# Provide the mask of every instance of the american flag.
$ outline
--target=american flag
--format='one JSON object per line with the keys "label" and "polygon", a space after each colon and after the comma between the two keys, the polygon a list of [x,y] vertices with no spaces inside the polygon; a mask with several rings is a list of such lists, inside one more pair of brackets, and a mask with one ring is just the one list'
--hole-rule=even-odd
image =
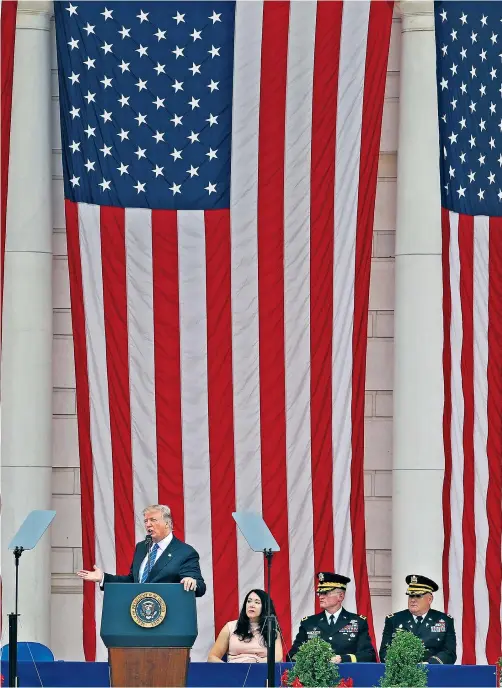
{"label": "american flag", "polygon": [[[199,635],[193,656],[203,660],[222,625],[236,617],[246,591],[264,585],[264,561],[238,537],[231,513],[237,509],[261,512],[282,549],[273,564],[272,592],[286,647],[303,616],[314,612],[314,572],[334,569],[353,578],[346,606],[372,618],[366,565],[363,481],[363,426],[367,317],[372,233],[381,125],[393,2],[297,2],[256,0],[232,2],[79,2],[55,2],[56,26],[82,488],[83,556],[86,569],[96,563],[109,571],[128,571],[135,541],[142,538],[141,507],[164,502],[172,508],[176,534],[198,549],[208,591],[198,602]],[[84,643],[86,659],[105,657],[99,638],[101,592],[84,586]]]}
{"label": "american flag", "polygon": [[501,654],[502,530],[502,96],[502,3],[477,2],[436,2],[435,9],[443,243],[445,407],[444,416],[445,478],[443,497],[445,528],[443,567],[445,599],[449,613],[455,618],[457,631],[457,654],[463,663],[494,663]]}

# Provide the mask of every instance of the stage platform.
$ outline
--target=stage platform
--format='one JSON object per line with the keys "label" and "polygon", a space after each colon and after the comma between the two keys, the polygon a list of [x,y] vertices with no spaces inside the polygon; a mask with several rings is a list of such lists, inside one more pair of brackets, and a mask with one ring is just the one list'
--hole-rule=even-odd
{"label": "stage platform", "polygon": [[[108,663],[74,662],[55,661],[57,662],[38,662],[36,665],[30,662],[19,662],[19,684],[21,688],[36,687],[66,687],[70,688],[85,687],[109,687]],[[201,688],[218,686],[227,688],[247,687],[251,688],[264,686],[266,679],[266,664],[248,664],[190,663],[188,686]],[[429,665],[428,684],[430,688],[469,688],[496,688],[496,666]],[[341,677],[353,677],[354,688],[371,688],[378,685],[384,670],[384,664],[339,664]],[[277,685],[279,685],[279,676],[291,664],[277,664]],[[8,664],[2,661],[2,673],[6,680],[8,674]]]}

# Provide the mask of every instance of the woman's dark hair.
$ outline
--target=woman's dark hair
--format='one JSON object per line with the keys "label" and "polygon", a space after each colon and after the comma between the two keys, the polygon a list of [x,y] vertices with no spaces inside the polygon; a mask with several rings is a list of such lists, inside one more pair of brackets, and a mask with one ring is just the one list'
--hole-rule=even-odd
{"label": "woman's dark hair", "polygon": [[[264,629],[265,617],[266,617],[268,601],[269,598],[267,593],[260,589],[252,589],[245,597],[242,605],[234,634],[238,636],[241,641],[251,642],[253,635],[250,626],[250,620],[246,613],[246,605],[250,594],[254,593],[260,598],[262,605],[262,609],[259,622],[264,645],[267,646]],[[276,615],[274,605],[272,600],[270,600],[271,610],[271,615]]]}

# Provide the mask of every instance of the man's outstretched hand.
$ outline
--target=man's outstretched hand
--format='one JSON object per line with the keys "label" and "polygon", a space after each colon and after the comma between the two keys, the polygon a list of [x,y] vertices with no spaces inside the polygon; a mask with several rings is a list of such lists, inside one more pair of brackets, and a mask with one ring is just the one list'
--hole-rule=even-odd
{"label": "man's outstretched hand", "polygon": [[103,571],[95,565],[93,567],[93,571],[81,570],[77,571],[77,575],[87,581],[98,583],[102,581],[103,575]]}

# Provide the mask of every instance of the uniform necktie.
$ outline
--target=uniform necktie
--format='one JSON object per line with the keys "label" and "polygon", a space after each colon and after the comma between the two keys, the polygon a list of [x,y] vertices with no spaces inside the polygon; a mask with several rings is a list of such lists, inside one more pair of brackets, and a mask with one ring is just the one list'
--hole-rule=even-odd
{"label": "uniform necktie", "polygon": [[148,560],[143,571],[141,578],[141,583],[145,583],[155,563],[157,551],[158,551],[159,547],[158,543],[155,543],[151,549],[149,555]]}
{"label": "uniform necktie", "polygon": [[330,615],[329,624],[330,626],[334,626],[334,615]]}
{"label": "uniform necktie", "polygon": [[423,617],[421,616],[417,616],[416,619],[417,623],[420,624],[422,623]]}

